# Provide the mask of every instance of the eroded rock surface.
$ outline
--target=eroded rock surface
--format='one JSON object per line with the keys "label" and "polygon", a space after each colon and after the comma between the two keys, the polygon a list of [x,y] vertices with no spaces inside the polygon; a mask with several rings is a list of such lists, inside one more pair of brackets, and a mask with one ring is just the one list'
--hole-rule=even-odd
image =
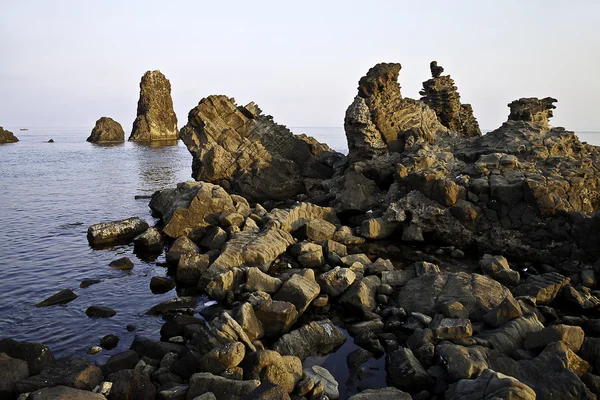
{"label": "eroded rock surface", "polygon": [[90,135],[86,140],[89,142],[102,144],[121,143],[125,141],[125,134],[121,125],[110,117],[102,117],[97,120],[95,125]]}

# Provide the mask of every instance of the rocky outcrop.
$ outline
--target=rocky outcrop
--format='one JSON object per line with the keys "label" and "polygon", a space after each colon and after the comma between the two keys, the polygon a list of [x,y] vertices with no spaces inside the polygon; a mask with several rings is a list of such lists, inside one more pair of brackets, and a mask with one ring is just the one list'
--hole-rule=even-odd
{"label": "rocky outcrop", "polygon": [[122,127],[119,123],[108,117],[101,117],[96,123],[90,135],[86,140],[92,143],[106,144],[115,143],[122,143],[125,139],[125,134]]}
{"label": "rocky outcrop", "polygon": [[6,130],[0,126],[0,144],[18,142],[19,140],[13,133],[7,130]]}
{"label": "rocky outcrop", "polygon": [[344,123],[349,151],[348,155],[351,162],[367,160],[393,152],[401,152],[406,148],[420,142],[433,142],[438,136],[447,132],[446,128],[440,124],[434,111],[422,102],[402,97],[397,79],[402,65],[395,63],[381,63],[370,69],[367,74],[359,80],[358,94],[346,112]]}
{"label": "rocky outcrop", "polygon": [[533,98],[522,98],[509,103],[510,113],[508,119],[514,121],[523,121],[533,123],[548,128],[549,126],[548,122],[549,118],[553,116],[552,110],[556,108],[553,103],[557,102],[557,100],[551,97],[547,97],[543,99]]}
{"label": "rocky outcrop", "polygon": [[311,180],[319,181],[331,177],[333,173],[332,166],[327,164],[327,156],[333,154],[320,148],[315,152],[315,144],[294,135],[285,127],[274,122],[272,117],[263,114],[256,104],[251,103],[243,107],[237,106],[234,99],[223,96],[210,96],[201,100],[197,107],[191,110],[188,116],[188,122],[181,130],[180,135],[193,157],[192,174],[195,179],[215,183],[240,194],[250,200],[261,201],[268,199],[285,200],[307,191],[307,186]]}
{"label": "rocky outcrop", "polygon": [[143,76],[140,83],[140,96],[138,101],[137,116],[133,124],[132,132],[128,141],[143,142],[178,140],[177,119],[173,107],[171,95],[171,86],[169,81],[159,70],[147,71]]}
{"label": "rocky outcrop", "polygon": [[419,93],[423,96],[421,100],[434,110],[441,124],[453,131],[468,137],[477,136],[481,136],[481,131],[470,104],[461,104],[459,94],[453,80],[449,75],[440,76],[444,69],[438,65],[436,61],[432,61],[430,67],[433,78],[423,82],[423,90]]}

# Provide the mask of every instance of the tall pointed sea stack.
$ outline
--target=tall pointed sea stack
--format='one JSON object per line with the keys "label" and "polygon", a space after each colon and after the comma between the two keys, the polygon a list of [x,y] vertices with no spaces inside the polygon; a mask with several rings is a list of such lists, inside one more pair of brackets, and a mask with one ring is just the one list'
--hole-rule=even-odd
{"label": "tall pointed sea stack", "polygon": [[140,97],[138,103],[137,116],[133,124],[132,132],[129,141],[144,142],[174,140],[178,140],[177,119],[173,107],[171,95],[171,86],[169,81],[159,70],[147,71],[142,78],[140,84]]}
{"label": "tall pointed sea stack", "polygon": [[481,132],[478,123],[473,114],[473,110],[470,104],[461,104],[459,94],[453,80],[449,75],[441,76],[444,68],[438,65],[436,61],[431,61],[430,67],[433,78],[423,82],[423,90],[419,92],[423,96],[421,100],[432,108],[436,113],[440,122],[446,127],[451,130],[469,137],[476,136],[481,136]]}
{"label": "tall pointed sea stack", "polygon": [[11,132],[0,127],[0,144],[17,142],[19,141],[17,137]]}

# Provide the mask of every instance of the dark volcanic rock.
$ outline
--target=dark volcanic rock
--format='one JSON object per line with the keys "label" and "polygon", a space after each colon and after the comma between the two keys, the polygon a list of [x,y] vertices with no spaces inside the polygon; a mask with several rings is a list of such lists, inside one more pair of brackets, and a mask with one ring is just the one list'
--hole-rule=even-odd
{"label": "dark volcanic rock", "polygon": [[17,137],[15,137],[13,133],[1,127],[0,128],[0,144],[17,142],[19,141]]}
{"label": "dark volcanic rock", "polygon": [[474,136],[481,136],[481,132],[477,121],[473,115],[472,107],[468,104],[461,104],[459,94],[452,78],[448,75],[444,76],[439,75],[444,71],[442,67],[437,65],[437,61],[432,61],[430,67],[433,78],[427,81],[423,82],[423,90],[419,93],[423,96],[421,100],[435,111],[441,124],[451,130],[469,137]]}
{"label": "dark volcanic rock", "polygon": [[172,140],[178,140],[177,119],[173,107],[171,95],[171,86],[169,81],[159,70],[147,71],[142,78],[140,84],[140,95],[138,103],[137,114],[129,141],[144,142]]}
{"label": "dark volcanic rock", "polygon": [[274,122],[271,116],[265,116],[253,102],[244,107],[236,105],[234,99],[223,96],[210,96],[201,100],[197,107],[190,111],[187,124],[181,129],[180,135],[193,157],[193,176],[196,180],[213,182],[239,193],[250,200],[261,201],[268,199],[286,200],[306,191],[305,181],[327,179],[333,175],[332,168],[319,160],[311,151],[309,144],[294,135],[285,127]]}
{"label": "dark volcanic rock", "polygon": [[122,126],[111,118],[107,117],[101,117],[96,123],[90,135],[86,140],[93,143],[120,143],[125,141],[125,135]]}

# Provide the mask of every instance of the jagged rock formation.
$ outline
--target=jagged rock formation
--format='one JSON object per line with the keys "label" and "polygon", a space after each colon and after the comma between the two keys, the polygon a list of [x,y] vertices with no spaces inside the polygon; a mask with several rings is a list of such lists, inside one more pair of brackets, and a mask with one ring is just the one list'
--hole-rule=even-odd
{"label": "jagged rock formation", "polygon": [[306,192],[311,181],[320,181],[333,175],[332,161],[342,156],[316,145],[316,140],[296,136],[284,126],[275,123],[272,117],[263,114],[256,104],[251,103],[243,107],[237,106],[234,99],[223,96],[210,96],[201,100],[197,107],[191,110],[188,116],[188,122],[181,130],[180,135],[193,156],[193,175],[194,179],[215,183],[242,195],[250,200],[261,201],[269,199],[284,200]]}
{"label": "jagged rock formation", "polygon": [[140,83],[140,95],[137,110],[137,116],[133,124],[132,132],[128,141],[142,142],[178,140],[177,119],[173,107],[171,95],[171,86],[169,81],[159,70],[147,71],[143,76]]}
{"label": "jagged rock formation", "polygon": [[548,121],[553,115],[552,110],[556,108],[553,103],[557,102],[557,100],[551,97],[547,97],[543,99],[531,98],[523,98],[514,101],[509,104],[510,112],[508,119],[512,121],[524,121],[534,123],[543,126],[544,128],[548,128]]}
{"label": "jagged rock formation", "polygon": [[402,65],[395,63],[381,63],[370,69],[366,75],[359,80],[358,94],[347,110],[344,125],[348,142],[350,162],[372,159],[390,152],[401,152],[406,148],[420,142],[433,142],[438,135],[445,134],[448,130],[438,122],[435,112],[422,102],[402,97],[397,79]]}
{"label": "jagged rock formation", "polygon": [[124,142],[125,138],[124,130],[120,124],[111,118],[107,117],[101,117],[96,123],[90,135],[86,140],[93,143],[120,143]]}
{"label": "jagged rock formation", "polygon": [[1,127],[0,128],[0,144],[17,142],[19,141],[17,137],[11,132]]}
{"label": "jagged rock formation", "polygon": [[459,94],[453,80],[449,75],[440,76],[444,69],[440,66],[438,66],[436,61],[432,61],[430,67],[433,78],[423,82],[423,90],[419,93],[423,96],[421,100],[434,110],[441,124],[453,131],[469,137],[476,136],[481,136],[481,131],[470,104],[461,104]]}

